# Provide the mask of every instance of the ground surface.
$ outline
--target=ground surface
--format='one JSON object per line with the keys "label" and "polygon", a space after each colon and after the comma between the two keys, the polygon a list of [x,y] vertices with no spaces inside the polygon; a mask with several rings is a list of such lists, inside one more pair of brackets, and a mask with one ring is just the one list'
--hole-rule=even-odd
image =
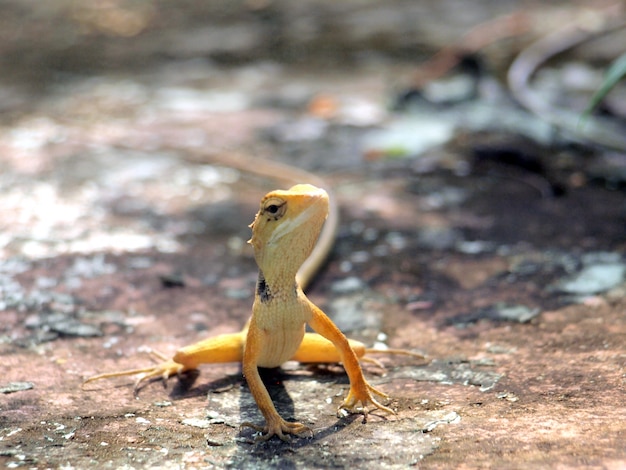
{"label": "ground surface", "polygon": [[[476,2],[470,18],[454,16],[454,2],[438,2],[438,8],[398,1],[385,8],[357,2],[301,2],[300,11],[281,2],[197,11],[190,4],[186,15],[136,3],[114,2],[98,13],[62,2],[31,17],[20,3],[4,2],[7,18],[27,18],[29,27],[39,32],[41,55],[31,50],[33,37],[5,26],[4,56],[17,61],[1,88],[4,112],[0,132],[0,252],[0,354],[3,370],[0,386],[0,463],[8,468],[224,468],[407,468],[626,468],[626,254],[625,153],[571,140],[519,108],[493,75],[528,38],[485,52],[489,73],[479,81],[478,92],[434,103],[405,92],[416,65],[406,59],[415,49],[425,56],[456,38],[457,30],[520,7],[519,2]],[[89,375],[150,365],[149,348],[170,356],[177,348],[212,335],[239,330],[249,314],[257,271],[246,241],[259,198],[277,182],[227,165],[232,151],[248,160],[250,169],[263,165],[261,157],[293,164],[325,177],[341,208],[341,225],[333,252],[308,293],[349,335],[365,342],[426,353],[425,361],[399,356],[377,356],[386,366],[364,365],[371,382],[389,394],[395,417],[373,411],[364,424],[362,415],[335,416],[349,385],[341,367],[288,364],[279,371],[268,371],[265,380],[281,414],[311,426],[314,436],[255,444],[253,431],[239,424],[262,421],[237,364],[203,366],[199,375],[148,384],[133,398],[131,376],[80,386]],[[211,18],[221,29],[220,41],[211,36]],[[267,44],[269,31],[280,31],[275,43]],[[553,9],[535,13],[545,19],[556,13]],[[406,35],[410,23],[420,34]],[[619,110],[620,99],[607,102]]]}

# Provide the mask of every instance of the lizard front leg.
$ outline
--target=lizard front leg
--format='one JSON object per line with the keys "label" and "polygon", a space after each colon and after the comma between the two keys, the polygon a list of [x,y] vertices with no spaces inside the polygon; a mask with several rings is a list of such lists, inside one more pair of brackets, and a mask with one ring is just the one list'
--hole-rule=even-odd
{"label": "lizard front leg", "polygon": [[82,385],[101,379],[131,375],[139,375],[135,385],[135,393],[142,383],[153,378],[162,378],[166,380],[173,375],[182,373],[186,371],[197,369],[200,364],[209,363],[241,362],[243,354],[243,341],[245,337],[245,332],[219,335],[179,349],[171,359],[152,350],[151,354],[157,357],[162,362],[150,367],[107,373],[94,376],[85,380]]}
{"label": "lizard front leg", "polygon": [[389,397],[385,394],[369,384],[365,379],[356,354],[350,345],[349,341],[346,337],[329,318],[329,317],[311,302],[311,317],[309,321],[310,326],[318,333],[333,343],[339,354],[350,381],[350,390],[348,394],[340,408],[352,411],[356,409],[359,405],[363,407],[362,412],[367,415],[367,405],[370,403],[377,408],[395,415],[395,413],[392,409],[379,403],[373,395],[385,398]]}
{"label": "lizard front leg", "polygon": [[259,441],[266,441],[275,435],[284,441],[289,441],[287,434],[300,434],[305,432],[312,433],[311,429],[305,425],[297,422],[289,422],[285,420],[279,415],[264,384],[263,383],[258,371],[258,358],[262,350],[263,342],[266,338],[261,337],[266,333],[252,324],[248,332],[244,351],[242,369],[248,385],[260,411],[266,420],[266,426],[259,426],[249,422],[245,422],[240,425],[243,427],[250,427],[265,434],[257,439]]}

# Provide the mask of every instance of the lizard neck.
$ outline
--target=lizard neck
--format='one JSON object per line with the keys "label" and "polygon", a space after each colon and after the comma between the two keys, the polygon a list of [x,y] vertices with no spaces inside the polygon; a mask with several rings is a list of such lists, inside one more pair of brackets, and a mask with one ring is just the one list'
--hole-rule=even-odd
{"label": "lizard neck", "polygon": [[282,238],[279,243],[267,243],[253,236],[252,243],[255,249],[254,251],[255,259],[259,268],[259,280],[262,279],[264,284],[275,290],[293,289],[296,284],[296,275],[300,267],[310,254],[313,248],[318,231],[313,233],[299,234],[298,235],[290,234]]}
{"label": "lizard neck", "polygon": [[267,279],[264,274],[263,271],[259,270],[258,278],[255,296],[262,303],[268,303],[275,300],[279,300],[283,301],[291,297],[295,298],[297,296],[298,286],[294,275],[290,277],[279,277],[272,279]]}
{"label": "lizard neck", "polygon": [[[296,276],[298,270],[311,251],[313,241],[308,241],[305,236],[304,245],[301,239],[296,239],[279,247],[266,245],[255,251],[255,256],[259,270],[256,294],[261,302],[267,302],[279,299],[285,300],[296,296],[298,287]],[[289,240],[283,240],[284,244]]]}

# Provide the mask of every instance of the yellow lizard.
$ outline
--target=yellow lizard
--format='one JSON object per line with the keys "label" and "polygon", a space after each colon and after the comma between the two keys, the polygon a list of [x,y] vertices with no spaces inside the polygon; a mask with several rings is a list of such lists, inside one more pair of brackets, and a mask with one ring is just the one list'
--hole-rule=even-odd
{"label": "yellow lizard", "polygon": [[[287,190],[274,190],[261,199],[260,208],[252,224],[252,236],[248,243],[253,246],[255,259],[260,270],[251,317],[243,331],[210,338],[182,348],[170,359],[155,353],[163,362],[152,367],[97,375],[86,380],[84,384],[103,378],[139,374],[135,389],[144,381],[156,377],[168,378],[173,375],[197,368],[202,363],[242,362],[244,375],[254,398],[266,421],[264,428],[247,422],[243,424],[265,433],[260,439],[265,441],[275,435],[284,440],[288,439],[286,434],[301,434],[312,430],[299,422],[288,422],[280,417],[259,375],[257,367],[277,367],[289,360],[304,362],[342,362],[350,380],[350,390],[340,409],[352,411],[360,407],[365,414],[368,404],[395,415],[393,410],[378,402],[374,396],[387,398],[386,394],[371,386],[364,378],[358,358],[375,351],[366,349],[362,343],[347,339],[328,317],[304,295],[299,281],[302,274],[299,270],[312,251],[329,211],[329,198],[326,191],[310,184],[298,184]],[[304,333],[307,322],[317,333]],[[392,350],[379,352],[403,353],[420,356],[409,352]]]}

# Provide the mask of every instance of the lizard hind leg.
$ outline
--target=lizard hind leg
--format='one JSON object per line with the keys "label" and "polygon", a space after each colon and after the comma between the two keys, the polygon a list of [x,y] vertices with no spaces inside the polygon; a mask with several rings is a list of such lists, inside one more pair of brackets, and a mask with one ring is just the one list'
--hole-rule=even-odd
{"label": "lizard hind leg", "polygon": [[152,350],[148,350],[149,354],[162,362],[149,367],[99,374],[88,378],[82,383],[82,388],[87,384],[98,380],[133,375],[139,375],[133,387],[135,396],[136,396],[143,383],[155,378],[162,378],[165,387],[167,379],[173,375],[181,373],[186,369],[184,365],[176,362],[159,352]]}
{"label": "lizard hind leg", "polygon": [[[373,364],[378,367],[384,370],[386,367],[382,362],[374,358],[366,355],[371,354],[375,354],[398,355],[407,356],[421,359],[426,360],[427,356],[423,354],[408,350],[402,349],[384,348],[386,349],[370,348],[366,348],[360,353],[364,355],[359,355],[356,350],[360,363],[366,363]],[[351,343],[355,341],[350,340]]]}
{"label": "lizard hind leg", "polygon": [[384,348],[386,349],[370,348],[365,349],[365,354],[380,354],[397,355],[401,355],[413,357],[422,359],[426,359],[428,357],[424,354],[404,349]]}
{"label": "lizard hind leg", "polygon": [[158,363],[150,367],[101,374],[88,378],[82,385],[98,380],[122,376],[139,375],[134,388],[135,396],[143,383],[154,378],[161,378],[165,381],[173,375],[178,375],[187,371],[197,370],[200,364],[209,363],[240,362],[242,357],[244,335],[242,332],[224,334],[197,342],[179,349],[171,359],[164,355],[151,349],[147,351]]}

